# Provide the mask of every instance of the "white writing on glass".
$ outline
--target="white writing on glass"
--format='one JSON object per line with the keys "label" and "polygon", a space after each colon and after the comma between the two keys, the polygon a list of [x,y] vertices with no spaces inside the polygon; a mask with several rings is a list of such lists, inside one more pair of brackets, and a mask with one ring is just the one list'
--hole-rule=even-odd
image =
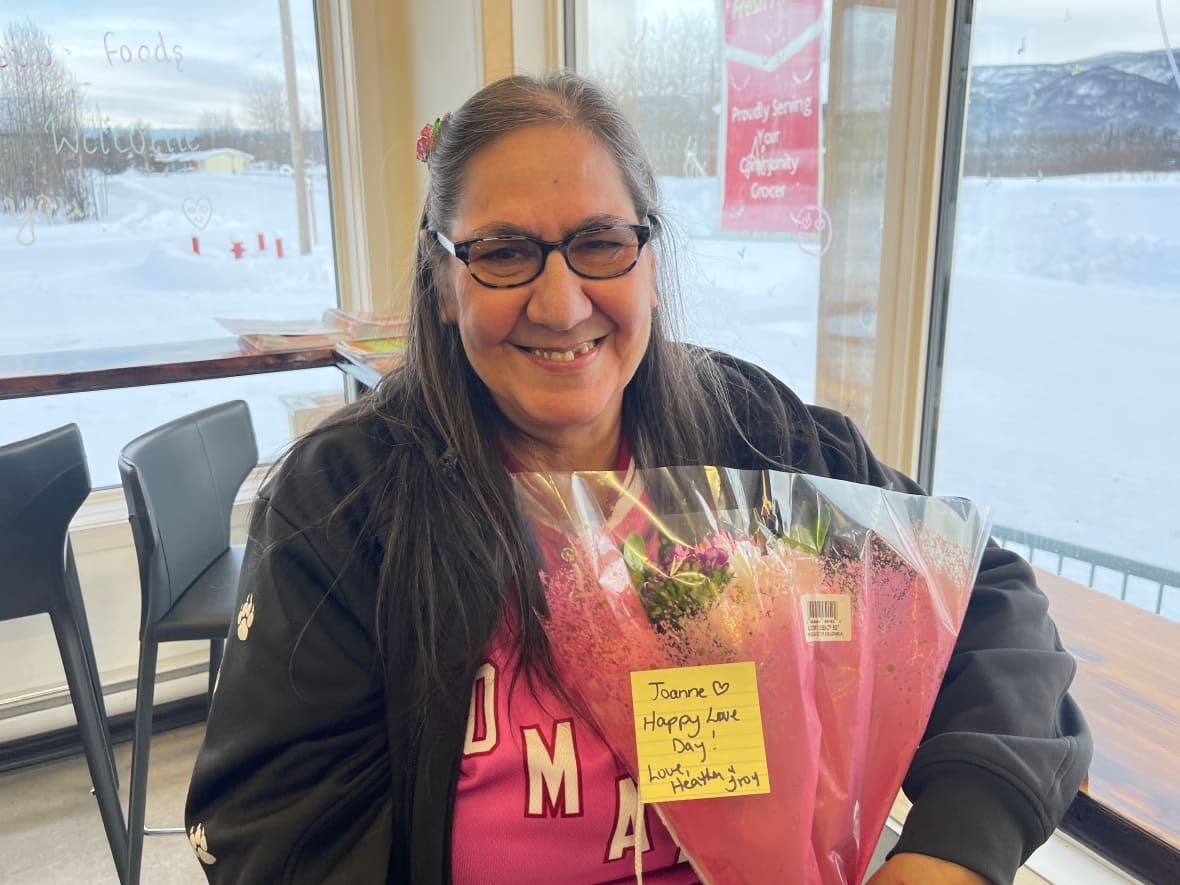
{"label": "white writing on glass", "polygon": [[0,46],[0,71],[10,70],[21,71],[27,70],[31,65],[46,68],[51,67],[53,63],[53,55],[52,46],[47,43],[43,46],[34,47],[32,54],[26,54],[26,50],[16,45]]}
{"label": "white writing on glass", "polygon": [[103,34],[103,48],[109,65],[114,67],[116,57],[123,63],[142,62],[175,63],[177,71],[181,71],[183,58],[182,47],[178,44],[168,47],[162,32],[157,31],[158,42],[153,45],[141,43],[134,47],[125,43],[112,44],[111,38],[115,35],[111,30]]}
{"label": "white writing on glass", "polygon": [[160,154],[198,150],[200,146],[199,140],[190,140],[187,135],[174,138],[161,139],[150,137],[150,132],[133,126],[122,132],[111,132],[108,145],[109,118],[104,120],[104,127],[96,135],[88,134],[76,125],[59,132],[57,115],[51,115],[44,125],[44,131],[50,134],[56,154],[60,155],[64,152],[77,156],[80,152],[90,155],[98,154],[109,155],[113,148],[115,152],[124,155],[137,155],[146,159],[149,153]]}

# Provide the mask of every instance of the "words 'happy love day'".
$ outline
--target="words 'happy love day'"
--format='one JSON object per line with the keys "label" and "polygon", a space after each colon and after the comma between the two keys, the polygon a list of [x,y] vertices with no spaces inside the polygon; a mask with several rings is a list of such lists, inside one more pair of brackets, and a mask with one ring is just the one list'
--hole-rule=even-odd
{"label": "words 'happy love day'", "polygon": [[[672,739],[674,751],[678,753],[691,752],[701,752],[701,761],[708,757],[704,741],[696,741],[705,725],[712,724],[742,722],[737,706],[727,705],[721,708],[707,703],[703,711],[698,709],[669,713],[654,710],[643,714],[640,722],[643,732],[664,733]],[[648,683],[650,690],[650,701],[655,702],[707,700],[725,695],[730,689],[729,683],[717,680],[713,681],[711,686],[669,687],[664,681],[654,680]]]}

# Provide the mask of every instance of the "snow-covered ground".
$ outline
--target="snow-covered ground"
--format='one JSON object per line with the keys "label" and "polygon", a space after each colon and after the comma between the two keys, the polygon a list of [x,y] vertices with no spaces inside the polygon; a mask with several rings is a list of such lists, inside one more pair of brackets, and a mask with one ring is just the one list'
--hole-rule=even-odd
{"label": "snow-covered ground", "polygon": [[[1180,485],[1175,468],[1180,432],[1180,346],[1180,230],[1173,219],[1180,200],[1180,176],[1111,175],[1039,180],[966,180],[961,189],[952,305],[935,489],[938,493],[963,494],[991,505],[1000,523],[1180,571]],[[319,243],[308,256],[296,257],[292,182],[288,176],[126,175],[109,180],[110,213],[107,221],[55,226],[35,217],[35,244],[22,245],[21,218],[0,218],[0,354],[210,337],[223,334],[213,316],[314,318],[335,300],[326,182],[319,176],[314,185]],[[807,399],[814,394],[819,262],[791,238],[745,239],[715,236],[716,181],[665,180],[668,207],[687,235],[682,264],[688,337],[744,355],[772,369]],[[289,398],[341,389],[334,369],[160,387],[0,402],[0,443],[73,420],[83,428],[95,484],[116,484],[115,453],[133,435],[171,416],[234,396],[249,399],[265,454],[285,442]],[[1135,600],[1154,607],[1154,592],[1131,585]],[[1180,620],[1179,593],[1165,602],[1165,613]],[[283,235],[287,256],[279,261],[272,250],[275,235]],[[196,229],[205,197],[213,212],[204,229]],[[229,252],[234,238],[248,247],[241,261]],[[192,235],[200,235],[202,255],[191,253]],[[258,232],[266,234],[267,252],[256,251]]]}
{"label": "snow-covered ground", "polygon": [[[967,496],[992,506],[998,523],[1180,572],[1180,481],[1176,469],[1180,432],[1180,229],[1175,222],[1175,207],[1180,204],[1180,175],[1113,174],[1052,179],[964,180],[961,189],[934,492]],[[791,241],[736,242],[707,237],[716,209],[710,190],[677,181],[668,189],[691,239],[689,302],[693,339],[722,346],[771,368],[806,398],[814,394],[818,262]],[[1127,598],[1154,610],[1158,586],[1131,579]],[[1099,570],[1098,588],[1118,593],[1122,577]],[[1180,621],[1180,591],[1164,599],[1163,613]],[[1089,570],[1066,563],[1066,573],[1085,583]],[[1056,557],[1036,561],[1056,568]]]}
{"label": "snow-covered ground", "polygon": [[[1180,175],[991,181],[969,178],[962,189],[935,491],[968,495],[993,504],[998,522],[1180,572],[1180,477],[1176,470],[1180,433],[1180,235],[1175,208],[1180,202]],[[1132,581],[1127,597],[1154,609],[1156,586]],[[1180,592],[1172,591],[1163,612],[1180,620]]]}
{"label": "snow-covered ground", "polygon": [[[0,355],[223,337],[233,342],[214,316],[286,319],[318,319],[326,307],[335,306],[335,276],[327,185],[322,170],[311,177],[318,241],[308,256],[299,256],[293,177],[273,173],[144,175],[132,171],[107,179],[108,214],[103,221],[54,224],[34,211],[31,232],[27,216],[0,216],[0,318]],[[271,457],[289,438],[288,404],[293,398],[342,391],[342,375],[332,368],[150,387],[0,401],[0,442],[18,439],[70,421],[77,422],[84,436],[94,486],[118,485],[116,458],[121,445],[164,420],[231,398],[244,397],[251,405],[261,453]],[[236,240],[244,245],[243,257],[236,260],[231,249]],[[275,239],[282,237],[284,258],[277,258]],[[193,253],[192,236],[199,237],[200,256]],[[258,249],[259,233],[264,235],[265,252]]]}

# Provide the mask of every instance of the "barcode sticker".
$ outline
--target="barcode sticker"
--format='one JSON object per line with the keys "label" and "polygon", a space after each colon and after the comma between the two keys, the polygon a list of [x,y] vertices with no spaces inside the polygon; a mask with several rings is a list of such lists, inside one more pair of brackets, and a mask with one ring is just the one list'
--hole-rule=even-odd
{"label": "barcode sticker", "polygon": [[841,594],[809,594],[802,597],[805,638],[807,642],[851,641],[851,598]]}

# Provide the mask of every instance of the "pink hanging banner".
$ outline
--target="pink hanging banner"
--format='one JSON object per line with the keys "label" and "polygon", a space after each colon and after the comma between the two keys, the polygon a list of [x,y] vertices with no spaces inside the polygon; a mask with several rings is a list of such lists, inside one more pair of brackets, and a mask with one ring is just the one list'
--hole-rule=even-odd
{"label": "pink hanging banner", "polygon": [[732,231],[798,232],[805,226],[809,211],[818,211],[818,160],[819,156],[822,0],[724,0],[724,27],[726,78],[723,135],[725,144],[720,229]]}

